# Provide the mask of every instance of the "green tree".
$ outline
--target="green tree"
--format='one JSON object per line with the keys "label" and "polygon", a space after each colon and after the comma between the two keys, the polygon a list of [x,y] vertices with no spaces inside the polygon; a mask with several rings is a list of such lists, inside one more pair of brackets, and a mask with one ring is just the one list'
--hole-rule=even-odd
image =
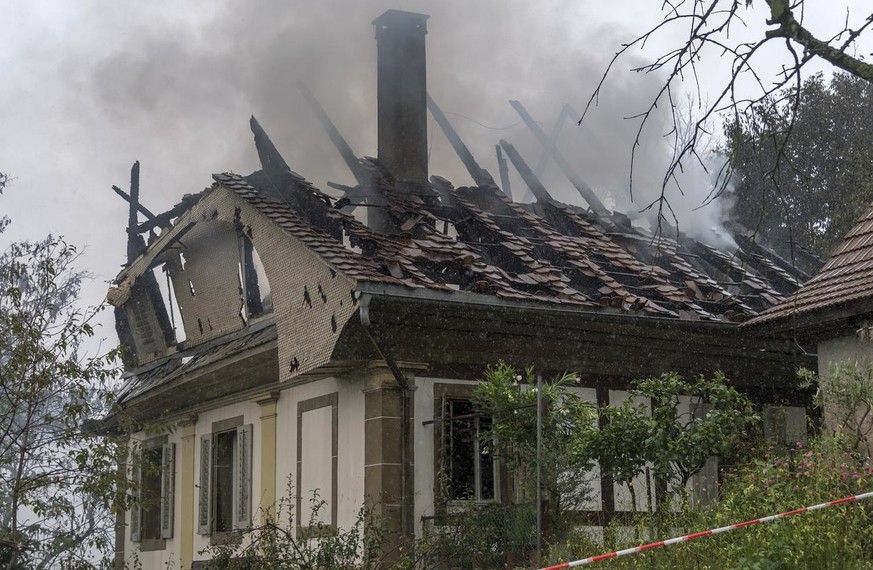
{"label": "green tree", "polygon": [[[636,447],[637,453],[652,463],[662,496],[667,489],[668,482],[673,482],[675,491],[684,502],[687,498],[686,485],[692,476],[701,470],[710,457],[729,455],[745,437],[748,427],[759,420],[749,399],[727,383],[723,374],[717,371],[711,379],[701,375],[689,381],[673,371],[657,377],[637,381],[630,395],[636,399],[644,398],[651,401],[651,413],[635,425],[643,431],[635,435],[628,434],[628,445]],[[681,400],[684,396],[690,398],[690,412],[682,411]]]}
{"label": "green tree", "polygon": [[752,114],[729,124],[724,130],[734,174],[735,194],[731,210],[732,217],[747,227],[756,230],[777,245],[794,241],[825,257],[831,252],[873,201],[873,84],[847,74],[835,74],[829,81],[820,73],[803,82],[796,110],[793,89],[786,90],[755,107]]}
{"label": "green tree", "polygon": [[[873,34],[873,10],[866,8],[859,13],[850,10],[848,3],[829,3],[828,10],[837,16],[829,29],[822,27],[829,23],[805,18],[806,9],[814,3],[802,0],[689,0],[661,3],[662,19],[644,23],[642,33],[622,43],[588,100],[583,117],[596,102],[612,70],[621,61],[629,60],[634,72],[657,75],[658,90],[640,108],[627,110],[625,115],[639,123],[638,134],[630,149],[629,185],[633,197],[634,157],[647,124],[655,128],[664,121],[669,125],[664,135],[672,144],[674,151],[662,179],[660,196],[651,203],[661,217],[672,209],[666,192],[679,186],[679,174],[697,162],[711,172],[706,146],[711,140],[711,124],[725,120],[735,123],[751,120],[758,105],[778,96],[788,87],[794,87],[787,123],[792,124],[806,67],[810,62],[823,62],[873,85],[873,65],[858,53]],[[723,77],[713,82],[701,82],[700,70],[718,60],[729,62],[730,66]],[[729,186],[731,166],[730,162],[719,171],[706,202],[716,197]],[[691,94],[697,117],[683,130],[684,111],[677,103],[682,93]],[[733,33],[737,29],[746,28],[750,21],[770,26],[757,37]],[[641,62],[632,50],[660,44],[663,50]]]}
{"label": "green tree", "polygon": [[50,237],[38,242],[14,243],[0,257],[0,495],[0,554],[4,568],[90,568],[96,553],[108,551],[112,544],[110,506],[116,495],[116,441],[82,429],[89,419],[104,415],[113,403],[109,383],[114,376],[115,351],[99,357],[85,356],[83,342],[94,334],[90,321],[94,311],[83,312],[77,308],[78,295],[84,274],[74,268],[77,251],[62,240]]}
{"label": "green tree", "polygon": [[873,458],[873,361],[867,359],[835,362],[830,364],[826,375],[819,379],[815,373],[802,368],[799,373],[802,380],[802,387],[817,387],[814,401],[825,417],[825,427],[831,434],[841,439],[853,450],[861,453],[869,458]]}
{"label": "green tree", "polygon": [[636,510],[638,505],[637,494],[633,481],[638,476],[643,474],[651,453],[644,447],[648,440],[646,436],[649,427],[648,406],[638,400],[628,399],[618,406],[606,406],[601,412],[604,419],[600,431],[592,438],[591,449],[599,461],[600,468],[611,476],[616,483],[627,486],[631,496],[632,509]]}
{"label": "green tree", "polygon": [[[544,496],[549,502],[550,530],[560,535],[570,522],[564,515],[579,508],[591,492],[586,480],[594,464],[594,457],[589,443],[596,428],[597,415],[593,406],[569,389],[578,385],[578,375],[569,373],[543,383],[542,401],[544,405],[541,458],[541,473]],[[537,425],[537,400],[536,377],[532,369],[525,370],[523,376],[513,366],[502,362],[487,368],[474,393],[474,400],[483,412],[491,415],[493,419],[492,431],[485,442],[515,475],[521,486],[520,500],[533,503],[536,497]]]}

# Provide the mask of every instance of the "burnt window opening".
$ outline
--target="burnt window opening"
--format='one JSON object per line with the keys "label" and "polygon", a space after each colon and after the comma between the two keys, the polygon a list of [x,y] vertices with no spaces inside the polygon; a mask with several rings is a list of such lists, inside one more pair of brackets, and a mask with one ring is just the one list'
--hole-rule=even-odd
{"label": "burnt window opening", "polygon": [[447,499],[453,501],[473,500],[478,501],[497,501],[498,466],[482,441],[491,432],[492,420],[491,415],[478,413],[470,400],[446,400],[444,404],[443,429],[443,466],[447,488]]}
{"label": "burnt window opening", "polygon": [[241,303],[240,315],[244,324],[248,324],[248,319],[257,317],[273,311],[273,306],[271,288],[261,259],[248,236],[242,234],[240,238],[240,250],[239,277],[242,305]]}
{"label": "burnt window opening", "polygon": [[349,250],[353,252],[361,255],[363,251],[359,244],[359,240],[357,238],[353,238],[346,230],[343,226],[342,237],[342,242],[344,246]]}
{"label": "burnt window opening", "polygon": [[[167,312],[170,320],[170,324],[174,331],[177,344],[183,343],[186,339],[186,335],[184,325],[184,319],[173,282],[170,269],[169,264],[164,264],[161,269],[165,274],[165,280],[158,279],[158,283],[162,296],[167,302]],[[182,261],[180,256],[180,264],[185,265]]]}

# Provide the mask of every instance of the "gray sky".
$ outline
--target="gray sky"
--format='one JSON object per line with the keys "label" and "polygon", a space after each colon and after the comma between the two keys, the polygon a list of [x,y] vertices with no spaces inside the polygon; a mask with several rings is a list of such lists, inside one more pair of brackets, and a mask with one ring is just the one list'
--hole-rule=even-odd
{"label": "gray sky", "polygon": [[[86,249],[80,264],[96,276],[84,290],[84,302],[98,304],[124,259],[127,205],[111,191],[112,183],[127,189],[131,163],[142,161],[141,200],[156,214],[172,206],[183,194],[197,192],[210,185],[212,172],[233,171],[246,174],[258,167],[247,119],[254,113],[293,168],[325,190],[327,179],[350,184],[351,176],[298,95],[295,84],[302,79],[310,86],[357,154],[376,156],[375,43],[371,21],[389,7],[431,14],[428,26],[428,87],[483,166],[497,176],[493,147],[501,137],[515,143],[530,163],[536,163],[541,150],[506,101],[518,98],[548,130],[565,102],[581,110],[618,44],[659,18],[660,1],[624,0],[608,3],[592,0],[345,0],[242,0],[177,2],[1,0],[0,19],[5,24],[0,43],[0,126],[0,169],[14,177],[11,187],[0,199],[0,211],[14,220],[0,240],[39,238],[50,232]],[[628,59],[608,86],[598,108],[582,129],[568,124],[562,144],[588,183],[621,201],[626,200],[628,157],[634,124],[621,119],[640,110],[657,85],[655,77],[630,76]],[[654,122],[635,178],[643,193],[657,190],[665,161],[664,123]],[[855,14],[863,13],[864,0],[831,3],[811,0],[806,23],[825,38],[840,28],[846,13],[832,6],[849,4]],[[431,171],[464,186],[471,182],[440,132],[431,137]],[[557,199],[578,201],[553,165],[543,177]],[[757,10],[747,15],[751,29],[735,29],[736,37],[758,37],[762,29],[764,1]],[[716,56],[705,66],[703,81],[713,85],[727,70]],[[686,217],[688,226],[717,219],[716,209]],[[781,53],[764,54],[769,65],[778,65]],[[655,53],[670,40],[652,42],[648,54]],[[684,213],[699,205],[699,196],[690,199]],[[109,320],[103,334],[115,342]],[[524,190],[516,178],[513,192]]]}

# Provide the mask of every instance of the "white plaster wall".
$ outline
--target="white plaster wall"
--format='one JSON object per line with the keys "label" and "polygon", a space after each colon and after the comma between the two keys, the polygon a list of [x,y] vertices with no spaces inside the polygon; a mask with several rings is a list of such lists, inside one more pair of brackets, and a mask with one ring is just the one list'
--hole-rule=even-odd
{"label": "white plaster wall", "polygon": [[319,503],[318,512],[314,514],[314,521],[326,524],[331,524],[332,505],[336,499],[333,495],[332,456],[333,406],[327,406],[306,412],[302,415],[300,428],[302,432],[301,445],[301,454],[302,461],[301,478],[298,492],[303,500],[301,517],[313,516],[312,510],[316,506],[309,502],[317,494]]}
{"label": "white plaster wall", "polygon": [[[166,549],[144,552],[139,552],[139,543],[130,541],[130,528],[131,512],[126,512],[125,517],[124,548],[125,558],[130,564],[137,557],[144,570],[149,570],[153,568],[165,568],[180,567],[179,541],[181,520],[182,499],[180,495],[181,436],[178,430],[168,435],[168,443],[176,443],[175,472],[174,518],[174,529],[173,538],[166,540]],[[133,440],[143,441],[149,439],[153,436],[139,432],[132,436]]]}
{"label": "white plaster wall", "polygon": [[[298,402],[333,393],[338,393],[338,446],[337,523],[340,528],[348,529],[353,525],[364,502],[364,396],[362,383],[334,378],[327,378],[315,382],[295,386],[282,391],[277,406],[277,454],[276,498],[288,497],[288,484],[290,475],[293,491],[297,492],[296,472],[297,412]],[[311,442],[314,448],[325,449],[329,454],[331,446],[331,434],[328,428],[317,441]],[[304,500],[303,516],[308,516],[307,504]],[[282,521],[287,521],[287,508]],[[320,491],[323,497],[327,487]],[[329,477],[324,480],[329,484]],[[304,492],[304,499],[308,498]]]}
{"label": "white plaster wall", "polygon": [[855,335],[851,335],[818,342],[819,375],[823,376],[827,374],[830,366],[833,363],[849,360],[860,360],[873,358],[873,343],[859,340]]}

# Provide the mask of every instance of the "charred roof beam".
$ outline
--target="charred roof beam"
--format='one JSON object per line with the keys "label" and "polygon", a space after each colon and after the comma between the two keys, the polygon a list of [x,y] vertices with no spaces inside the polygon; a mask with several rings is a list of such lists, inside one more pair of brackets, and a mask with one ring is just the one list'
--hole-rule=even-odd
{"label": "charred roof beam", "polygon": [[519,101],[511,100],[510,103],[528,127],[537,138],[552,158],[561,169],[593,211],[604,220],[608,220],[610,214],[595,193],[578,175],[564,156],[525,109]]}
{"label": "charred roof beam", "polygon": [[490,174],[484,169],[480,167],[471,153],[440,108],[429,94],[427,96],[427,106],[431,113],[471,176],[477,186],[487,186],[498,187]]}
{"label": "charred roof beam", "polygon": [[359,185],[365,188],[369,189],[372,181],[368,171],[362,166],[358,158],[321,105],[305,84],[299,83],[299,89],[304,98],[319,121]]}
{"label": "charred roof beam", "polygon": [[535,197],[537,201],[544,205],[554,203],[553,199],[545,187],[523,159],[513,145],[504,140],[500,140],[499,144],[506,153],[513,165],[519,173],[524,181]]}

